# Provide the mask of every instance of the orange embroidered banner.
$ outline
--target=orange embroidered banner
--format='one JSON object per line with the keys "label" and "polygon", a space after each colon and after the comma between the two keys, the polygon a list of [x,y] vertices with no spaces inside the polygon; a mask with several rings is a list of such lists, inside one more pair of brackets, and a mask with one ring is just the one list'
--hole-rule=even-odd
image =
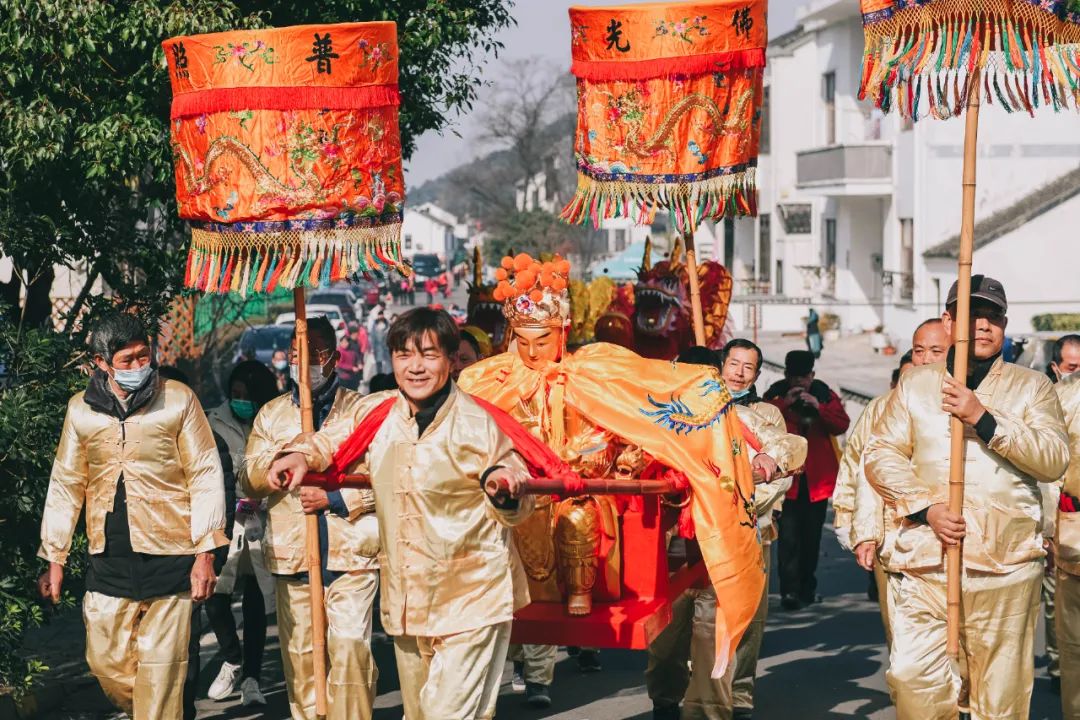
{"label": "orange embroidered banner", "polygon": [[599,224],[605,218],[628,217],[640,223],[650,223],[658,209],[668,210],[678,231],[691,234],[703,218],[756,214],[755,174],[760,134],[767,26],[765,0],[716,0],[709,2],[655,3],[610,7],[571,7],[572,71],[578,80],[578,129],[574,148],[579,176],[578,192],[561,214],[567,222]]}
{"label": "orange embroidered banner", "polygon": [[969,76],[977,68],[981,71],[983,97],[988,104],[998,103],[1006,110],[1032,113],[1043,106],[1057,111],[1070,107],[1080,109],[1080,0],[861,0],[865,45],[860,99],[868,98],[884,112],[896,109],[902,116],[917,119],[926,115],[944,119],[962,114],[970,91]]}
{"label": "orange embroidered banner", "polygon": [[171,125],[179,214],[192,225],[192,238],[184,284],[208,292],[271,292],[278,287],[321,286],[363,271],[400,267],[399,241],[404,193],[398,120],[398,57],[395,22],[378,22],[269,28],[173,38],[163,42],[173,90]]}

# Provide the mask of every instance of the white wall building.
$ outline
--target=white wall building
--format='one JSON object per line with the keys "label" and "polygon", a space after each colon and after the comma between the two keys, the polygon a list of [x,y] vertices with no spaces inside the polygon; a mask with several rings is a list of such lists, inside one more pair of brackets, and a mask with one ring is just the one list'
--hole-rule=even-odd
{"label": "white wall building", "polygon": [[415,207],[406,207],[403,220],[402,233],[402,250],[405,258],[410,258],[417,254],[436,254],[445,262],[452,260],[457,244],[456,235],[459,224],[455,216],[432,203],[426,203]]}
{"label": "white wall building", "polygon": [[[797,330],[808,306],[838,315],[844,332],[868,330],[880,324],[902,344],[921,320],[938,314],[955,275],[955,248],[960,218],[963,120],[924,119],[912,124],[895,115],[885,116],[858,97],[864,37],[857,3],[846,0],[817,0],[799,10],[796,30],[772,40],[768,51],[766,115],[759,169],[759,218],[728,221],[739,304],[731,315],[736,323],[745,322],[750,298],[761,302],[761,326],[768,330]],[[1080,293],[1073,292],[1073,270],[1080,261],[1080,122],[1074,112],[1008,115],[994,104],[983,107],[980,119],[977,198],[977,247],[973,270],[1001,279],[1010,297],[1010,331],[1029,331],[1031,314],[1080,311]]]}

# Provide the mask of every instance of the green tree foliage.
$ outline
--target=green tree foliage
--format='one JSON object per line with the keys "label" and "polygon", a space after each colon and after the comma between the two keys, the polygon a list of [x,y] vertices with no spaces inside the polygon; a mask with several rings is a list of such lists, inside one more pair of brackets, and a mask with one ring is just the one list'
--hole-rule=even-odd
{"label": "green tree foliage", "polygon": [[[117,305],[136,310],[151,323],[162,317],[179,286],[187,237],[177,217],[168,120],[171,93],[161,41],[172,36],[246,28],[343,21],[396,20],[399,32],[402,143],[407,158],[421,132],[444,129],[455,114],[471,107],[485,60],[500,48],[494,34],[509,24],[512,0],[189,0],[0,0],[0,254],[13,264],[11,279],[0,281],[0,495],[0,689],[26,690],[41,665],[17,656],[23,632],[43,619],[34,583],[42,565],[34,556],[49,472],[68,398],[86,383],[78,368],[83,332],[75,317],[93,317],[101,307]],[[50,292],[56,264],[78,269],[87,279],[60,333],[45,329],[51,322]],[[112,290],[112,298],[97,297],[90,291],[99,278]]]}
{"label": "green tree foliage", "polygon": [[558,253],[564,256],[577,251],[585,243],[588,232],[584,226],[568,226],[551,213],[541,210],[527,211],[510,211],[496,219],[484,246],[486,264],[497,266],[503,257],[512,250],[516,253],[525,252],[537,257],[542,253]]}

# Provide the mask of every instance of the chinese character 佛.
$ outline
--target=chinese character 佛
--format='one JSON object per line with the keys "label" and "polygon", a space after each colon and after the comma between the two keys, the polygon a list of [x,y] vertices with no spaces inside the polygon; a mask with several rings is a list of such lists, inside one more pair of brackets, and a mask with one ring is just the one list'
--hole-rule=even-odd
{"label": "chinese character \u4f5b", "polygon": [[624,53],[630,51],[630,42],[622,40],[622,22],[612,19],[607,28],[608,34],[606,38],[607,42],[607,49],[609,50],[613,48]]}
{"label": "chinese character \u4f5b", "polygon": [[753,26],[754,22],[750,14],[750,9],[748,6],[735,11],[732,18],[732,26],[735,30],[736,36],[743,35],[748,35]]}
{"label": "chinese character \u4f5b", "polygon": [[186,54],[186,49],[181,41],[173,44],[170,47],[174,60],[174,69],[178,78],[185,78],[189,76],[187,69],[188,65],[188,60]]}
{"label": "chinese character \u4f5b", "polygon": [[328,31],[323,37],[316,33],[314,35],[314,41],[312,45],[312,56],[305,59],[309,62],[317,62],[317,72],[320,74],[332,74],[331,60],[341,57],[333,52],[332,39]]}

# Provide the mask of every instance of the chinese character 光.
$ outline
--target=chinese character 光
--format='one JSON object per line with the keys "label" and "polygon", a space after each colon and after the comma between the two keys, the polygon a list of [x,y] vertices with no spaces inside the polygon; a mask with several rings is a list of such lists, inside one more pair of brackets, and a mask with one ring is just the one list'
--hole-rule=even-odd
{"label": "chinese character \u5149", "polygon": [[607,42],[607,49],[609,50],[613,48],[624,53],[630,51],[630,42],[622,40],[622,22],[612,19],[607,28],[608,34],[606,38]]}
{"label": "chinese character \u5149", "polygon": [[754,22],[751,16],[749,7],[745,7],[735,11],[732,18],[732,27],[735,28],[736,36],[743,35],[748,35],[753,26]]}
{"label": "chinese character \u5149", "polygon": [[331,60],[341,57],[333,52],[332,39],[329,31],[325,35],[321,36],[317,33],[314,34],[314,41],[312,45],[312,56],[305,59],[309,62],[317,62],[317,72],[320,74],[332,74]]}

